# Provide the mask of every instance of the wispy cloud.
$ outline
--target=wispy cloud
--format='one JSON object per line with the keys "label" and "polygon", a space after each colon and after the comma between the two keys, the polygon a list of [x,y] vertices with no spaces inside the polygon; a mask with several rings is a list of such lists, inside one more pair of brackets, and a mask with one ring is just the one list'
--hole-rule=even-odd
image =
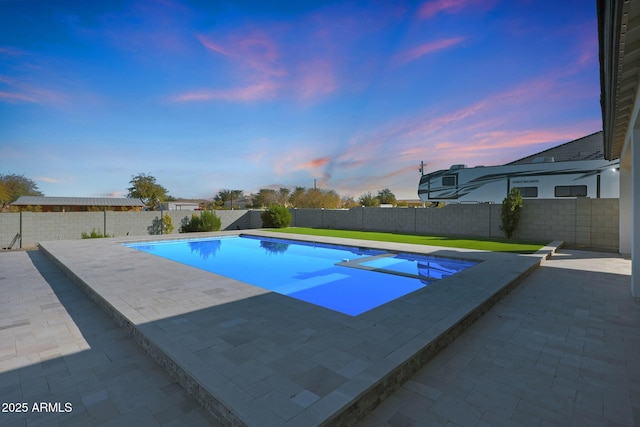
{"label": "wispy cloud", "polygon": [[44,176],[39,176],[34,178],[37,181],[41,181],[46,182],[52,184],[56,184],[61,183],[64,181],[56,178]]}
{"label": "wispy cloud", "polygon": [[[353,5],[339,4],[317,9],[308,14],[303,14],[294,22],[285,23],[274,21],[246,24],[239,27],[216,29],[196,35],[197,41],[220,66],[230,68],[236,85],[242,87],[270,83],[275,90],[272,95],[280,99],[301,102],[305,105],[314,104],[343,89],[354,90],[370,77],[378,74],[378,52],[358,47],[364,40],[392,23],[401,19],[406,10],[398,7],[359,8]],[[210,96],[193,96],[182,94],[171,98],[177,101],[220,100],[233,101],[234,97]],[[204,93],[219,92],[218,88],[209,87],[195,91]]]}
{"label": "wispy cloud", "polygon": [[221,46],[206,37],[202,35],[198,35],[197,37],[200,42],[203,46],[211,51],[227,56],[231,55],[228,51]]}
{"label": "wispy cloud", "polygon": [[197,35],[198,39],[204,47],[213,52],[232,58],[237,65],[248,71],[258,72],[270,76],[282,76],[287,73],[284,68],[278,62],[280,58],[279,49],[277,43],[268,35],[261,31],[255,31],[251,34],[234,34],[225,42],[215,42],[209,37],[202,35]]}
{"label": "wispy cloud", "polygon": [[244,87],[214,90],[209,90],[205,89],[184,93],[170,98],[171,101],[180,103],[191,102],[198,102],[214,100],[220,100],[236,102],[248,102],[272,99],[277,91],[277,85],[273,82],[267,81]]}
{"label": "wispy cloud", "polygon": [[495,0],[431,0],[423,3],[418,10],[418,17],[421,19],[430,19],[440,13],[457,13],[472,9],[482,9],[487,10],[493,7]]}
{"label": "wispy cloud", "polygon": [[456,12],[462,9],[465,4],[469,2],[469,0],[432,0],[424,3],[420,8],[418,12],[418,16],[424,19],[428,19],[434,16],[440,12],[446,12],[451,13]]}
{"label": "wispy cloud", "polygon": [[60,104],[68,101],[68,96],[64,93],[43,88],[35,84],[20,79],[0,75],[0,85],[5,85],[10,90],[0,90],[0,101],[9,102],[23,102],[41,104]]}
{"label": "wispy cloud", "polygon": [[318,168],[326,165],[331,161],[330,157],[326,156],[324,157],[318,158],[305,162],[294,167],[294,169],[307,169]]}
{"label": "wispy cloud", "polygon": [[337,84],[332,63],[328,61],[316,59],[299,65],[297,69],[298,80],[295,83],[295,90],[299,98],[306,99],[316,99],[321,96],[334,92],[337,88]]}
{"label": "wispy cloud", "polygon": [[28,54],[24,50],[12,47],[4,46],[0,46],[0,55],[15,56],[20,56]]}
{"label": "wispy cloud", "polygon": [[396,62],[403,64],[413,61],[431,53],[445,49],[456,45],[465,40],[465,37],[457,37],[453,38],[442,39],[425,43],[413,48],[397,54],[395,58]]}

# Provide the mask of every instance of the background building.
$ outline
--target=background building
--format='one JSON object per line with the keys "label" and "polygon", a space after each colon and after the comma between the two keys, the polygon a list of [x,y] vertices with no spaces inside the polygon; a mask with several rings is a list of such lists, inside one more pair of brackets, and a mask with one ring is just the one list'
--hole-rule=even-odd
{"label": "background building", "polygon": [[114,211],[141,211],[145,208],[145,204],[139,199],[135,198],[99,198],[77,197],[58,197],[36,196],[21,196],[14,202],[10,204],[21,209],[40,207],[39,211],[46,212],[76,212],[109,210]]}

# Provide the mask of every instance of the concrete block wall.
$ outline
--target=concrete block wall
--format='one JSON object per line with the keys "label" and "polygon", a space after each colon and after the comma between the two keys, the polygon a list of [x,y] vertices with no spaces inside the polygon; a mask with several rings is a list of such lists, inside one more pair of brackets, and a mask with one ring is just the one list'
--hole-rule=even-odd
{"label": "concrete block wall", "polygon": [[[292,226],[392,232],[399,233],[500,238],[505,236],[499,228],[501,223],[501,204],[476,204],[472,205],[452,204],[439,208],[355,208],[348,210],[310,209],[292,209]],[[569,246],[603,248],[617,250],[619,246],[619,199],[598,199],[581,198],[560,200],[526,200],[519,225],[515,234],[515,239],[545,242],[555,240],[564,240]],[[158,224],[161,212],[108,212],[22,213],[22,247],[34,246],[38,241],[70,239],[81,239],[81,232],[89,232],[93,229],[111,235],[120,236],[133,235],[137,236],[153,234],[159,230]],[[236,210],[232,211],[215,211],[221,219],[223,230],[262,228],[261,210]],[[8,245],[20,228],[20,213],[2,213],[0,217],[0,245]],[[177,234],[183,219],[192,216],[192,211],[162,211],[171,216],[174,227],[173,233]]]}
{"label": "concrete block wall", "polygon": [[[504,238],[504,233],[500,230],[501,220],[501,204],[451,204],[440,208],[355,208],[348,210],[326,210],[292,209],[292,226],[393,232],[432,235],[441,235],[495,238]],[[573,199],[538,200],[525,200],[520,222],[513,239],[545,242],[555,240],[562,240],[573,247],[592,247],[617,250],[619,243],[618,227],[619,215],[619,199],[600,199],[579,198]]]}
{"label": "concrete block wall", "polygon": [[619,245],[619,199],[602,199],[576,198],[578,199],[554,200],[526,200],[519,225],[514,238],[528,240],[564,240],[569,245],[577,247],[592,247],[610,249],[617,249]]}
{"label": "concrete block wall", "polygon": [[619,199],[594,199],[591,208],[591,232],[590,234],[591,238],[590,247],[604,247],[619,248],[619,212],[620,206]]}
{"label": "concrete block wall", "polygon": [[[194,212],[188,211],[163,211],[125,212],[108,211],[104,212],[36,212],[6,213],[0,214],[0,247],[7,246],[18,231],[19,233],[22,221],[22,247],[34,247],[38,241],[57,240],[71,240],[80,239],[83,232],[89,233],[94,229],[101,233],[118,237],[130,235],[136,236],[157,234],[160,229],[160,223],[161,214],[170,214],[174,228],[173,234],[177,234],[183,219],[190,218]],[[262,224],[259,211],[233,210],[235,211],[215,211],[221,220],[221,230],[238,229],[260,228]]]}
{"label": "concrete block wall", "polygon": [[[20,213],[2,213],[0,216],[0,248],[7,247],[15,236],[20,230]],[[18,247],[17,244],[14,248]]]}
{"label": "concrete block wall", "polygon": [[37,241],[56,240],[68,240],[81,239],[82,232],[90,233],[94,229],[98,232],[104,233],[104,212],[22,212],[22,247],[34,246]]}
{"label": "concrete block wall", "polygon": [[[324,227],[323,222],[323,210],[319,209],[290,209],[292,216],[292,221],[291,225],[301,227]],[[348,223],[341,217],[339,224]],[[341,226],[337,226],[334,228],[344,228]]]}

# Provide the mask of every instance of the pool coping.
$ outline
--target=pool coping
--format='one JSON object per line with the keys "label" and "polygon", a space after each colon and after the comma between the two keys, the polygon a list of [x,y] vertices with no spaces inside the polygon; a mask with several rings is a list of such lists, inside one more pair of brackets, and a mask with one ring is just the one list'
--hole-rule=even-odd
{"label": "pool coping", "polygon": [[[39,242],[39,248],[67,273],[118,325],[122,327],[192,395],[223,424],[256,426],[343,425],[361,419],[523,279],[560,246],[562,242],[552,242],[534,255],[518,255],[417,245],[298,235],[256,230],[190,234],[188,238],[237,235],[242,234],[441,256],[483,261],[476,266],[358,316],[351,317],[230,279],[127,248],[120,243],[186,238],[182,235],[135,237],[70,241]],[[269,307],[281,310],[279,317],[267,311]]]}

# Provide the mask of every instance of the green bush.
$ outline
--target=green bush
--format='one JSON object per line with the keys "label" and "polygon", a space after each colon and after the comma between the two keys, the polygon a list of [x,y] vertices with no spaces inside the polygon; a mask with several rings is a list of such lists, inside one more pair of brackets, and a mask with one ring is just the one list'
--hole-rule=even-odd
{"label": "green bush", "polygon": [[272,228],[285,228],[289,226],[291,222],[292,217],[290,212],[285,206],[279,205],[272,205],[260,215],[263,223],[263,227]]}
{"label": "green bush", "polygon": [[501,220],[502,224],[500,228],[505,234],[508,239],[512,237],[518,224],[520,218],[521,210],[523,206],[523,200],[519,191],[517,188],[512,188],[510,192],[503,201],[501,211]]}
{"label": "green bush", "polygon": [[100,238],[104,238],[113,237],[113,235],[111,236],[107,235],[103,235],[100,231],[96,231],[94,227],[90,233],[84,232],[81,233],[82,240],[83,239]]}
{"label": "green bush", "polygon": [[221,230],[221,219],[212,211],[202,211],[199,215],[194,213],[190,219],[185,218],[182,222],[180,229],[180,233],[195,232],[208,232]]}
{"label": "green bush", "polygon": [[165,213],[163,217],[163,226],[162,233],[165,234],[170,234],[173,232],[174,228],[171,216],[167,213]]}

